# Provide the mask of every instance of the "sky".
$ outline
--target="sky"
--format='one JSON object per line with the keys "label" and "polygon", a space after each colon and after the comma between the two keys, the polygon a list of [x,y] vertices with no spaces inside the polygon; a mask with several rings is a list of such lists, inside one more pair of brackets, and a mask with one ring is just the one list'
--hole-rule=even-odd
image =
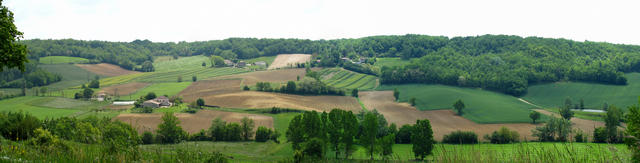
{"label": "sky", "polygon": [[217,40],[233,37],[323,39],[354,38],[378,35],[392,35],[419,34],[454,37],[459,36],[474,36],[488,34],[499,34],[569,39],[579,41],[592,41],[640,45],[640,0],[533,0],[529,1],[515,0],[449,0],[445,1],[419,0],[231,0],[227,1],[207,0],[14,0],[4,0],[3,5],[14,11],[15,23],[20,31],[24,32],[24,39],[71,39],[118,41],[128,42],[137,39],[148,39],[155,42],[167,42]]}

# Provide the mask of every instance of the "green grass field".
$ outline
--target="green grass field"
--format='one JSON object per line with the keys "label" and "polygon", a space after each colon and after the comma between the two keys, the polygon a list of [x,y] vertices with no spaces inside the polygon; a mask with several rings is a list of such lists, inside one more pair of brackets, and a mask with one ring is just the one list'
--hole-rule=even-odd
{"label": "green grass field", "polygon": [[[369,90],[373,90],[377,85],[377,77],[360,73],[353,72],[351,71],[338,68],[332,68],[330,69],[324,69],[319,71],[320,75],[322,76],[323,82],[330,86],[338,88],[342,88],[352,90],[350,89]],[[328,77],[331,73],[333,76]]]}
{"label": "green grass field", "polygon": [[4,100],[0,100],[0,111],[14,112],[22,110],[22,111],[31,113],[33,115],[41,119],[47,118],[52,118],[68,116],[75,116],[83,114],[92,110],[97,109],[103,106],[107,105],[107,103],[92,102],[75,100],[73,99],[54,97],[23,96]]}
{"label": "green grass field", "polygon": [[275,59],[278,56],[262,56],[264,57],[252,58],[254,59],[243,60],[247,63],[249,63],[253,64],[255,62],[261,61],[265,61],[267,64],[267,65],[271,65],[271,64]]}
{"label": "green grass field", "polygon": [[197,80],[203,80],[209,78],[228,75],[243,73],[251,71],[247,69],[224,67],[222,68],[201,68],[189,70],[185,70],[166,72],[153,72],[132,74],[106,78],[100,80],[101,86],[106,86],[131,82],[137,81],[138,82],[160,83],[165,82],[177,82],[178,77],[181,76],[183,82],[192,81],[192,76],[195,75],[197,76]]}
{"label": "green grass field", "polygon": [[[86,83],[90,80],[95,79],[93,78],[97,75],[93,73],[79,67],[69,64],[59,64],[55,65],[39,65],[39,67],[47,71],[53,73],[62,75],[62,81],[54,83],[45,87],[49,87],[48,88],[57,90],[66,88],[79,86]],[[102,78],[105,76],[99,76]]]}
{"label": "green grass field", "polygon": [[78,57],[60,56],[49,56],[45,57],[41,57],[39,60],[39,63],[44,64],[58,64],[77,63],[87,63],[90,61],[87,59]]}
{"label": "green grass field", "polygon": [[494,92],[471,88],[463,88],[450,86],[438,85],[411,84],[405,85],[381,85],[377,90],[392,90],[398,87],[401,102],[407,102],[411,97],[416,97],[416,107],[421,110],[427,110],[450,109],[456,100],[460,99],[464,102],[465,106],[463,117],[478,123],[526,123],[531,121],[529,117],[530,109],[534,107],[523,102],[512,96]]}
{"label": "green grass field", "polygon": [[526,95],[522,98],[534,104],[549,108],[559,107],[564,104],[564,100],[568,97],[572,100],[573,104],[578,104],[580,99],[584,100],[585,107],[589,109],[601,109],[604,103],[606,102],[610,105],[614,105],[625,110],[627,106],[638,104],[638,97],[640,93],[636,90],[640,90],[640,73],[630,73],[626,75],[628,81],[628,85],[608,85],[591,83],[571,82],[561,82],[545,84],[535,85],[530,86]]}
{"label": "green grass field", "polygon": [[208,57],[201,55],[197,55],[199,56],[183,57],[174,60],[173,58],[170,58],[170,60],[159,60],[165,58],[158,58],[158,62],[154,62],[153,64],[155,69],[155,72],[166,72],[170,71],[189,70],[198,69],[202,68],[202,62],[205,62],[207,66],[210,66],[210,61]]}
{"label": "green grass field", "polygon": [[376,58],[376,62],[375,62],[374,66],[380,67],[387,66],[389,67],[400,66],[407,64],[411,61],[409,60],[403,60],[400,58]]}
{"label": "green grass field", "polygon": [[168,95],[168,97],[170,97],[177,94],[191,84],[191,82],[184,82],[176,83],[178,82],[174,82],[172,83],[155,83],[137,91],[130,95],[122,96],[121,95],[120,100],[133,100],[137,99],[142,96],[144,96],[150,92],[154,92],[157,96]]}

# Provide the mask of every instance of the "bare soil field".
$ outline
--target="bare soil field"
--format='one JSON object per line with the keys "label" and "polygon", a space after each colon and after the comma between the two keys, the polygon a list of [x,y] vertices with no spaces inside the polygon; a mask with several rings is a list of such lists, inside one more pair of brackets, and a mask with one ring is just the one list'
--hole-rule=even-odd
{"label": "bare soil field", "polygon": [[[242,85],[254,85],[258,82],[280,82],[295,81],[298,76],[302,79],[306,75],[306,70],[302,68],[297,69],[285,69],[279,70],[263,71],[259,71],[234,75],[220,77],[218,78],[214,78],[214,80],[223,79],[243,79]],[[317,67],[311,70],[319,70]]]}
{"label": "bare soil field", "polygon": [[311,58],[311,54],[279,54],[268,68],[269,70],[274,69],[288,67],[296,65],[298,63],[302,63],[309,62]]}
{"label": "bare soil field", "polygon": [[139,72],[127,70],[120,67],[116,65],[105,63],[101,63],[99,64],[77,64],[75,65],[79,67],[87,70],[96,74],[112,77],[113,76],[117,76],[135,73],[139,73]]}
{"label": "bare soil field", "polygon": [[204,97],[206,105],[214,105],[222,107],[235,108],[268,108],[275,107],[322,111],[329,111],[334,108],[339,108],[345,110],[350,110],[356,113],[361,111],[361,107],[355,98],[347,96],[304,96],[275,93],[251,91],[241,91],[239,92],[222,94]]}
{"label": "bare soil field", "polygon": [[521,134],[521,139],[532,140],[536,138],[531,136],[531,130],[535,128],[536,125],[525,123],[503,124],[478,124],[455,114],[452,110],[444,110],[420,111],[406,103],[398,103],[393,100],[393,91],[369,91],[367,92],[360,92],[359,95],[361,101],[368,110],[376,109],[391,123],[395,123],[399,126],[406,124],[415,124],[416,120],[421,119],[429,119],[433,130],[435,140],[440,141],[442,140],[443,136],[457,130],[466,131],[473,131],[478,135],[481,140],[485,134],[489,134],[499,129],[504,126]]}
{"label": "bare soil field", "polygon": [[[201,110],[194,114],[186,113],[174,113],[182,123],[178,124],[186,131],[189,133],[196,133],[203,129],[207,130],[211,125],[213,119],[220,118],[228,123],[234,122],[239,123],[244,116],[254,120],[255,125],[254,130],[256,130],[258,126],[263,126],[273,128],[273,117],[268,116],[253,114],[208,110]],[[150,131],[154,132],[162,121],[161,116],[162,118],[163,113],[144,114],[137,114],[131,113],[129,114],[121,114],[115,117],[114,120],[119,120],[123,122],[131,124],[139,133],[146,131]]]}
{"label": "bare soil field", "polygon": [[227,93],[240,92],[241,90],[241,80],[204,80],[193,83],[179,93],[179,96],[182,96],[185,102],[193,102],[198,98]]}
{"label": "bare soil field", "polygon": [[134,93],[140,89],[141,89],[151,84],[149,83],[132,82],[130,83],[122,84],[118,85],[114,85],[103,88],[100,92],[104,92],[105,93],[113,96],[117,94],[116,93],[121,96],[126,95],[128,95]]}

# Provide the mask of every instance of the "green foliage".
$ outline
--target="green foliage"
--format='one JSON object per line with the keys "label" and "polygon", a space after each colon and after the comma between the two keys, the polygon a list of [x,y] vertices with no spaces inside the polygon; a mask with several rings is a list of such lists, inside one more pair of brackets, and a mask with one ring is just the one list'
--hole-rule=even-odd
{"label": "green foliage", "polygon": [[415,106],[416,104],[416,99],[417,98],[413,97],[409,99],[409,102],[411,106]]}
{"label": "green foliage", "polygon": [[566,119],[553,117],[543,126],[536,127],[533,131],[532,129],[533,136],[538,137],[538,141],[544,142],[555,141],[564,142],[568,141],[569,134],[571,133],[572,129],[572,125],[570,121]]}
{"label": "green foliage", "polygon": [[375,153],[377,153],[376,148],[376,138],[378,133],[379,127],[378,120],[377,116],[373,113],[372,112],[369,112],[365,113],[364,117],[361,123],[362,125],[362,134],[360,137],[360,143],[366,150],[372,161]]}
{"label": "green foliage", "polygon": [[318,138],[310,138],[304,145],[303,152],[305,157],[308,156],[315,158],[322,158],[324,155],[324,146],[325,142],[322,139]]}
{"label": "green foliage", "polygon": [[230,123],[226,125],[225,141],[239,141],[243,140],[243,135],[242,127],[237,123]]}
{"label": "green foliage", "polygon": [[536,120],[540,119],[541,115],[540,113],[536,111],[531,111],[533,112],[530,112],[529,116],[532,120],[532,123],[535,124],[536,124]]}
{"label": "green foliage", "polygon": [[560,108],[559,111],[560,114],[564,119],[569,120],[573,117],[575,113],[571,109],[571,105],[565,105],[565,107]]}
{"label": "green foliage", "polygon": [[395,101],[399,101],[400,100],[399,97],[400,93],[397,88],[394,88],[393,90],[393,94]]}
{"label": "green foliage", "polygon": [[[639,162],[637,161],[640,161],[640,106],[638,105],[628,106],[628,112],[625,116],[625,121],[627,125],[626,132],[626,134],[630,136],[629,137],[625,139],[625,142],[629,148],[633,153],[633,157],[632,155],[633,161]],[[640,105],[640,100],[639,103]]]}
{"label": "green foliage", "polygon": [[404,124],[399,130],[396,136],[396,143],[399,144],[410,144],[411,142],[411,134],[413,131],[413,126],[412,126],[408,124]]}
{"label": "green foliage", "polygon": [[351,93],[352,97],[356,97],[356,99],[359,95],[358,94],[358,89],[353,89]]}
{"label": "green foliage", "polygon": [[192,76],[192,82],[196,82],[197,80],[197,76],[193,75],[195,76]]}
{"label": "green foliage", "polygon": [[463,103],[461,99],[459,99],[453,104],[453,108],[457,111],[457,114],[461,116],[462,114],[463,116],[463,109],[465,108],[465,104]]}
{"label": "green foliage", "polygon": [[161,141],[161,143],[171,144],[178,143],[185,139],[186,133],[178,124],[180,124],[180,122],[177,117],[170,112],[166,112],[163,116],[162,118],[163,122],[162,123],[158,125],[158,128],[156,132],[159,135],[157,135]]}
{"label": "green foliage", "polygon": [[514,143],[519,141],[519,136],[520,136],[516,131],[512,131],[505,127],[503,127],[497,131],[495,131],[490,135],[485,135],[484,138],[488,140],[493,144],[503,144]]}
{"label": "green foliage", "polygon": [[34,130],[41,127],[41,121],[35,117],[28,113],[18,112],[0,112],[0,133],[2,137],[12,140],[26,140],[34,136]]}
{"label": "green foliage", "polygon": [[574,137],[575,142],[579,142],[583,143],[587,142],[587,138],[588,139],[586,134],[581,130],[580,129],[576,129]]}
{"label": "green foliage", "polygon": [[100,85],[99,80],[93,80],[88,84],[88,88],[100,88]]}
{"label": "green foliage", "polygon": [[250,89],[246,84],[243,88],[244,91],[249,91]]}
{"label": "green foliage", "polygon": [[66,144],[56,136],[51,133],[48,131],[41,128],[38,128],[33,131],[35,136],[31,139],[29,139],[28,144],[35,146],[37,146],[40,151],[49,153],[50,152],[60,154],[60,152],[68,152],[72,150],[71,147]]}
{"label": "green foliage", "polygon": [[141,139],[143,145],[144,144],[153,144],[154,142],[154,138],[155,140],[153,133],[149,131],[145,131],[145,133],[144,131]]}
{"label": "green foliage", "polygon": [[611,143],[621,143],[622,141],[622,136],[618,136],[618,126],[620,126],[620,122],[622,121],[623,115],[621,111],[616,107],[612,104],[607,111],[604,119],[605,123],[605,127],[607,131],[608,138],[608,142]]}
{"label": "green foliage", "polygon": [[37,67],[37,65],[33,64],[25,64],[25,71],[23,72],[16,68],[12,69],[8,69],[5,71],[0,71],[0,88],[21,88],[25,86],[28,88],[50,85],[57,82],[61,81],[63,77],[60,75],[49,72],[42,68]]}
{"label": "green foliage", "polygon": [[177,79],[178,84],[179,83],[182,82],[182,76],[178,76]]}
{"label": "green foliage", "polygon": [[593,136],[593,140],[591,140],[595,143],[606,143],[608,139],[608,135],[607,130],[605,127],[598,127],[594,129]]}
{"label": "green foliage", "polygon": [[212,124],[209,129],[210,134],[209,134],[212,138],[213,141],[222,141],[225,139],[226,133],[226,122],[220,119],[221,118],[217,118],[212,121]]}
{"label": "green foliage", "polygon": [[88,99],[90,99],[92,96],[94,92],[93,90],[89,88],[85,88],[82,93],[83,98]]}
{"label": "green foliage", "polygon": [[287,141],[291,143],[293,148],[293,150],[301,150],[302,148],[302,144],[305,140],[305,129],[303,125],[303,116],[301,115],[297,115],[290,121],[286,134]]}
{"label": "green foliage", "polygon": [[430,122],[427,118],[423,120],[417,120],[415,124],[411,133],[411,140],[413,147],[413,151],[415,158],[420,160],[424,160],[425,157],[432,154],[432,150],[434,149],[434,144],[435,142],[433,138],[433,132],[431,127]]}
{"label": "green foliage", "polygon": [[452,132],[449,134],[444,136],[442,141],[443,143],[454,144],[477,144],[478,142],[478,135],[472,131],[458,131],[460,130]]}
{"label": "green foliage", "polygon": [[205,101],[201,98],[198,98],[196,101],[197,106],[200,108],[203,108],[201,107],[205,105]]}
{"label": "green foliage", "polygon": [[393,153],[393,148],[392,148],[395,143],[395,134],[390,134],[385,136],[380,139],[381,152],[380,153],[382,157],[386,160],[390,158]]}
{"label": "green foliage", "polygon": [[254,123],[253,119],[249,119],[248,117],[243,117],[241,121],[241,127],[243,140],[248,141],[253,137],[254,133],[253,134]]}
{"label": "green foliage", "polygon": [[210,61],[211,59],[211,63],[212,67],[223,67],[227,65],[224,62],[224,58],[221,58],[223,57],[212,55]]}
{"label": "green foliage", "polygon": [[6,69],[5,68],[9,69],[14,67],[24,71],[25,69],[24,63],[28,62],[27,55],[27,46],[18,41],[23,37],[23,33],[18,30],[14,23],[13,13],[7,7],[3,6],[0,0],[0,20],[2,20],[0,24],[0,46],[0,50],[2,53],[3,58],[0,61],[0,72]]}
{"label": "green foliage", "polygon": [[255,137],[255,141],[258,142],[266,142],[266,141],[271,139],[272,138],[272,134],[274,134],[272,130],[263,126],[260,126],[256,131]]}
{"label": "green foliage", "polygon": [[102,131],[103,133],[103,138],[104,152],[110,154],[123,153],[129,155],[136,155],[138,149],[137,145],[141,143],[137,133],[130,125],[119,121],[115,121],[117,122],[110,123],[104,127]]}
{"label": "green foliage", "polygon": [[146,61],[141,65],[141,69],[139,69],[143,72],[154,72],[155,70],[153,63],[150,61]]}
{"label": "green foliage", "polygon": [[144,100],[151,100],[157,98],[156,94],[154,92],[150,92],[148,93],[144,96]]}
{"label": "green foliage", "polygon": [[81,122],[77,124],[76,133],[78,134],[73,138],[78,142],[89,144],[98,144],[102,142],[102,133],[97,126],[92,125],[91,123],[85,122]]}

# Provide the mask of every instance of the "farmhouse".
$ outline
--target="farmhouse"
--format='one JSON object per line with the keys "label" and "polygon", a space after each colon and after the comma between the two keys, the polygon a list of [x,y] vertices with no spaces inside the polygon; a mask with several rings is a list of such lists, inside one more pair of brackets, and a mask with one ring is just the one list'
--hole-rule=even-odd
{"label": "farmhouse", "polygon": [[247,66],[246,62],[245,61],[242,61],[238,62],[238,63],[236,67],[240,67],[241,68]]}
{"label": "farmhouse", "polygon": [[148,100],[142,103],[143,107],[159,108],[160,107],[168,107],[172,106],[172,104],[166,96],[161,96],[157,98],[156,99]]}

